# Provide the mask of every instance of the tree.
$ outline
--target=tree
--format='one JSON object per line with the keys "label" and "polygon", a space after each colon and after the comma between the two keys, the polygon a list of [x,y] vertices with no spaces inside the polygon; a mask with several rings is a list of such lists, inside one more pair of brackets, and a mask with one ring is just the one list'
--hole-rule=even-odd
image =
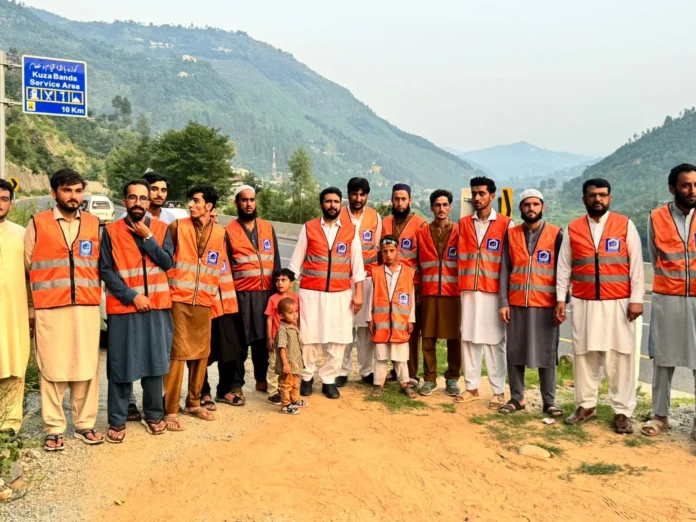
{"label": "tree", "polygon": [[549,178],[547,181],[547,188],[550,190],[554,190],[556,187],[557,183],[555,178]]}
{"label": "tree", "polygon": [[136,125],[136,132],[124,131],[125,142],[121,147],[111,150],[106,159],[107,180],[109,187],[119,195],[121,189],[129,180],[140,179],[151,165],[152,157],[153,140],[150,136],[150,128],[147,119],[141,115]]}
{"label": "tree", "polygon": [[173,130],[168,131],[156,140],[152,148],[151,167],[167,176],[169,181],[169,192],[172,198],[184,198],[187,188],[196,184],[211,184],[217,189],[222,199],[228,195],[232,171],[230,163],[236,152],[235,146],[228,136],[220,134],[219,129],[209,127],[189,120],[185,128],[179,131]]}
{"label": "tree", "polygon": [[312,162],[311,158],[304,148],[305,147],[301,147],[293,153],[288,162],[288,168],[291,173],[289,185],[291,198],[291,204],[287,210],[287,221],[294,223],[303,223],[320,215],[321,211],[318,205],[318,196],[317,183],[312,174]]}

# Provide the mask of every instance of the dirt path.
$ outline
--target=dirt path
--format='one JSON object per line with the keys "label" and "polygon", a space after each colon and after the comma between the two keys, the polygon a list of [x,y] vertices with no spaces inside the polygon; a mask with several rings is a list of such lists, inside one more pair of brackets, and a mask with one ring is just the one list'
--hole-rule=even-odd
{"label": "dirt path", "polygon": [[[250,391],[246,408],[219,407],[219,420],[209,423],[189,419],[187,432],[151,437],[139,425],[131,426],[124,445],[107,445],[84,452],[70,454],[71,445],[63,455],[47,456],[72,463],[51,494],[37,490],[32,502],[46,502],[70,494],[69,511],[61,510],[60,519],[119,521],[130,520],[167,521],[266,521],[439,520],[450,521],[507,520],[549,521],[572,520],[696,520],[696,459],[685,439],[635,448],[627,447],[621,438],[600,425],[587,428],[594,440],[583,445],[565,441],[558,443],[565,455],[541,461],[515,454],[519,441],[500,443],[483,424],[469,422],[471,414],[489,414],[482,403],[449,411],[440,404],[452,404],[440,391],[425,400],[432,408],[405,413],[389,413],[382,404],[365,402],[366,387],[349,384],[339,401],[329,401],[315,392],[309,407],[296,417],[282,416],[258,394]],[[572,473],[582,463],[618,463],[633,471],[605,477]]]}

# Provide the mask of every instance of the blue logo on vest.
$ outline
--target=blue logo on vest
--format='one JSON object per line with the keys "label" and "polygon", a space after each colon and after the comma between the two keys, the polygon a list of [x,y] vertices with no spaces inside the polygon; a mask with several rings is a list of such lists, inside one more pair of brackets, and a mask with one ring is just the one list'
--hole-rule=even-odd
{"label": "blue logo on vest", "polygon": [[447,257],[450,259],[456,259],[457,255],[457,248],[453,246],[451,247],[449,247]]}
{"label": "blue logo on vest", "polygon": [[84,257],[91,257],[93,250],[93,245],[92,241],[88,240],[80,240],[79,247],[79,256]]}
{"label": "blue logo on vest", "polygon": [[270,252],[271,250],[271,241],[268,239],[263,239],[262,243],[262,247],[265,252]]}
{"label": "blue logo on vest", "polygon": [[217,266],[219,257],[219,253],[215,251],[209,251],[207,257],[207,264],[213,266]]}
{"label": "blue logo on vest", "polygon": [[547,250],[541,250],[537,252],[537,258],[536,260],[538,265],[550,265],[551,261],[551,251]]}
{"label": "blue logo on vest", "polygon": [[225,260],[223,260],[223,262],[221,270],[221,274],[227,274],[228,272],[228,268],[227,261]]}
{"label": "blue logo on vest", "polygon": [[339,256],[345,256],[347,252],[347,243],[341,242],[337,243],[337,247],[336,251]]}
{"label": "blue logo on vest", "polygon": [[402,250],[411,251],[413,247],[413,240],[411,239],[405,238],[401,240],[401,248]]}
{"label": "blue logo on vest", "polygon": [[620,250],[621,241],[620,238],[607,238],[605,241],[605,248],[606,252],[619,252]]}
{"label": "blue logo on vest", "polygon": [[363,242],[367,243],[371,243],[373,240],[372,230],[364,230],[362,233],[362,238]]}
{"label": "blue logo on vest", "polygon": [[501,241],[498,239],[488,239],[487,241],[486,250],[490,252],[499,252],[500,250],[501,245]]}
{"label": "blue logo on vest", "polygon": [[399,293],[398,296],[398,304],[404,306],[410,306],[410,294],[406,293]]}

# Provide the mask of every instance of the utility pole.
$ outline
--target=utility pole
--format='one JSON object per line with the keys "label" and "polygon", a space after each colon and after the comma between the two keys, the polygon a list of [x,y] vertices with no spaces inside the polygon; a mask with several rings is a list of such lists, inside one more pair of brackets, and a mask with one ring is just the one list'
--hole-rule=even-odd
{"label": "utility pole", "polygon": [[21,67],[21,65],[8,63],[6,60],[6,53],[2,50],[0,50],[0,179],[6,179],[6,121],[5,117],[6,113],[6,108],[15,105],[21,105],[21,103],[8,100],[5,96],[5,68]]}

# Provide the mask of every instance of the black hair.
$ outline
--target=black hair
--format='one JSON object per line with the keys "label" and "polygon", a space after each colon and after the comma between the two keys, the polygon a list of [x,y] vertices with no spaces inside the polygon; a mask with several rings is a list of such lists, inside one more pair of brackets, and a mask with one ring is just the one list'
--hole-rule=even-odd
{"label": "black hair", "polygon": [[696,167],[692,164],[687,163],[683,163],[674,167],[670,172],[668,178],[668,185],[675,188],[679,178],[679,175],[683,173],[696,172]]}
{"label": "black hair", "polygon": [[126,198],[128,194],[128,190],[130,186],[140,185],[146,187],[149,195],[150,188],[150,184],[145,180],[143,179],[137,179],[129,181],[124,187],[123,190],[123,195],[124,199]]}
{"label": "black hair", "polygon": [[443,196],[447,198],[449,203],[451,204],[453,200],[453,196],[451,192],[443,189],[437,189],[431,193],[430,198],[430,205],[432,206],[438,198],[443,197]]}
{"label": "black hair", "polygon": [[497,188],[495,182],[491,179],[484,176],[476,177],[470,179],[470,188],[473,188],[477,186],[486,186],[489,194],[495,193]]}
{"label": "black hair", "polygon": [[357,192],[362,190],[365,195],[370,194],[370,185],[368,180],[364,178],[360,177],[353,177],[348,181],[347,188],[347,192],[349,195],[353,192]]}
{"label": "black hair", "polygon": [[201,193],[205,203],[212,203],[212,208],[216,208],[216,204],[219,197],[218,193],[214,187],[210,185],[200,184],[192,187],[187,190],[186,195],[189,200],[193,198],[195,194]]}
{"label": "black hair", "polygon": [[280,277],[283,276],[288,278],[290,282],[294,282],[295,280],[295,275],[293,271],[287,268],[282,268],[278,270],[276,270],[273,274],[273,279],[274,281]]}
{"label": "black hair", "polygon": [[382,236],[380,240],[380,248],[386,240],[391,241],[395,243],[396,243],[398,249],[398,237],[395,235],[391,234],[387,234],[387,235]]}
{"label": "black hair", "polygon": [[282,314],[286,312],[289,306],[294,305],[298,304],[297,303],[294,299],[289,297],[284,297],[286,298],[281,299],[278,304],[278,312]]}
{"label": "black hair", "polygon": [[168,182],[167,178],[158,172],[154,171],[150,171],[143,175],[143,179],[149,184],[151,185],[158,182],[165,182],[168,189]]}
{"label": "black hair", "polygon": [[70,186],[78,184],[82,184],[82,188],[84,189],[86,185],[86,181],[84,179],[76,170],[68,168],[63,168],[53,174],[50,180],[51,189],[55,191],[61,186]]}
{"label": "black hair", "polygon": [[14,186],[8,181],[4,179],[0,179],[0,190],[5,190],[9,191],[10,195],[10,200],[11,202],[14,198]]}
{"label": "black hair", "polygon": [[338,195],[340,201],[342,198],[342,192],[336,187],[328,187],[321,191],[320,195],[319,196],[320,203],[323,203],[325,195],[333,194]]}
{"label": "black hair", "polygon": [[606,180],[601,178],[595,178],[593,179],[589,179],[584,182],[582,187],[583,193],[583,197],[587,193],[587,189],[592,186],[596,188],[606,188],[608,193],[611,194],[611,187],[610,182]]}

